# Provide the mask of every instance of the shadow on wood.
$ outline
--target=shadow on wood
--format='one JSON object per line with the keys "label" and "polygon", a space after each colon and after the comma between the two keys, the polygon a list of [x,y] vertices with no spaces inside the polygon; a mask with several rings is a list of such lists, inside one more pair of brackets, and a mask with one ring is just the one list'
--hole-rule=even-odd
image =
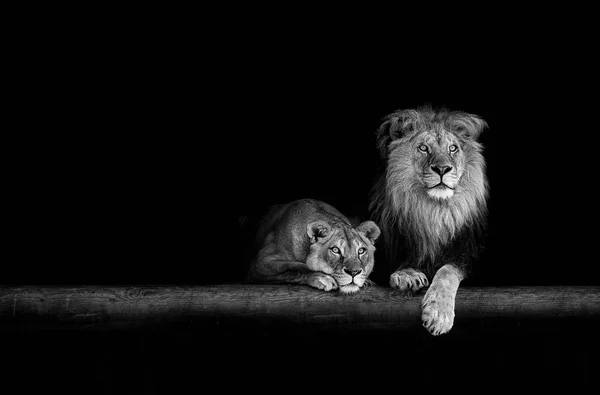
{"label": "shadow on wood", "polygon": [[[420,302],[424,292],[411,297],[389,288],[374,286],[353,295],[343,295],[336,292],[325,292],[304,286],[227,284],[207,286],[103,286],[57,287],[48,286],[14,287],[0,289],[0,323],[35,321],[75,327],[114,326],[152,322],[187,322],[223,324],[229,322],[237,324],[241,322],[249,325],[271,323],[384,328],[390,329],[420,326]],[[459,288],[456,301],[456,316],[458,321],[481,320],[496,318],[517,319],[574,318],[600,317],[600,287],[545,287]]]}
{"label": "shadow on wood", "polygon": [[75,394],[92,385],[101,393],[175,393],[212,386],[238,391],[282,392],[273,380],[280,377],[291,380],[295,389],[312,392],[316,388],[329,388],[342,378],[351,380],[351,388],[389,392],[405,381],[430,385],[462,378],[472,387],[477,383],[486,390],[501,378],[508,383],[527,382],[538,384],[559,377],[580,383],[592,383],[596,376],[598,348],[597,334],[600,330],[600,293],[598,287],[547,287],[461,288],[457,296],[455,325],[448,335],[432,336],[420,325],[420,294],[409,298],[386,287],[372,287],[351,297],[300,286],[267,286],[230,284],[209,286],[149,286],[15,287],[0,289],[0,334],[5,343],[1,368],[7,377],[20,377],[21,386],[38,386],[45,390],[51,382],[64,393],[64,378]]}

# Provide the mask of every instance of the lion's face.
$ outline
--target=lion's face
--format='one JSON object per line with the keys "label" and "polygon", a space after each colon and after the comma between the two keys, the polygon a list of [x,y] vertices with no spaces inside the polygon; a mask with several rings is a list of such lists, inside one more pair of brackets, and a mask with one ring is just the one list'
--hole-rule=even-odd
{"label": "lion's face", "polygon": [[[435,111],[426,107],[418,110],[400,110],[387,116],[378,130],[377,144],[386,163],[385,172],[379,182],[374,186],[370,206],[373,217],[382,227],[387,239],[398,241],[401,236],[410,247],[410,253],[415,261],[434,260],[440,251],[465,227],[472,227],[484,222],[488,190],[481,144],[476,141],[486,124],[482,119],[475,115],[462,112]],[[389,259],[394,259],[399,253],[399,243],[391,242],[386,251]]]}
{"label": "lion's face", "polygon": [[409,144],[412,152],[413,164],[415,175],[420,184],[428,196],[434,199],[447,199],[452,198],[459,183],[464,170],[464,153],[461,147],[460,140],[452,133],[443,129],[438,131],[429,131],[421,133],[414,138]]}
{"label": "lion's face", "polygon": [[441,115],[406,111],[388,121],[389,133],[381,132],[380,146],[389,152],[388,165],[392,179],[388,179],[388,184],[401,185],[419,196],[426,196],[432,200],[446,201],[465,191],[463,178],[466,173],[472,172],[482,173],[483,160],[480,154],[481,147],[475,142],[475,137],[486,123],[474,116],[462,113]]}
{"label": "lion's face", "polygon": [[355,228],[343,225],[329,227],[319,221],[319,229],[316,233],[310,248],[311,250],[306,262],[311,271],[320,271],[333,276],[337,282],[341,293],[355,293],[364,285],[373,269],[375,248],[374,243],[381,231],[373,221],[366,221]]}

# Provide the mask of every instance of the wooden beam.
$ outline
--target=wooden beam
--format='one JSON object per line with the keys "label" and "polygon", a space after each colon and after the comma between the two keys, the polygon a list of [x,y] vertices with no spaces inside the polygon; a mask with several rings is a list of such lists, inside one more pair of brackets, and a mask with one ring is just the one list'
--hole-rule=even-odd
{"label": "wooden beam", "polygon": [[[0,324],[42,321],[81,325],[102,323],[123,324],[178,320],[216,322],[220,320],[271,321],[300,324],[356,324],[396,326],[414,326],[420,323],[420,304],[423,293],[408,297],[387,287],[373,286],[349,297],[335,292],[325,292],[305,286],[228,284],[204,286],[29,286],[0,288]],[[534,287],[521,287],[459,288],[456,302],[456,316],[462,320],[498,317],[521,318],[600,317],[600,286],[538,286]]]}

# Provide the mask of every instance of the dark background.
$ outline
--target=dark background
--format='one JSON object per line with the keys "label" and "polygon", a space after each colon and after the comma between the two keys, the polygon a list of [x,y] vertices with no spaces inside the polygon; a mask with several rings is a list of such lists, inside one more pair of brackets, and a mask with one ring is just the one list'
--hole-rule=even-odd
{"label": "dark background", "polygon": [[[599,285],[596,258],[596,156],[598,64],[593,58],[596,45],[585,21],[565,15],[563,8],[553,20],[539,10],[524,16],[522,8],[483,33],[496,13],[478,18],[430,20],[429,15],[383,10],[371,20],[347,19],[338,12],[320,23],[331,28],[326,35],[316,31],[313,18],[292,24],[287,13],[264,24],[233,6],[214,26],[208,10],[190,24],[165,16],[146,18],[140,9],[131,14],[116,13],[93,26],[85,17],[61,25],[52,19],[52,29],[36,34],[13,61],[19,64],[17,95],[11,99],[20,109],[14,144],[8,144],[7,195],[14,198],[5,208],[13,218],[5,241],[11,252],[0,278],[1,284],[204,284],[237,281],[245,274],[238,217],[258,215],[269,205],[307,197],[325,200],[349,216],[364,216],[378,163],[374,134],[382,117],[395,110],[428,104],[479,114],[490,126],[482,135],[490,183],[488,238],[474,283],[498,285]],[[402,332],[305,331],[307,327],[246,325],[207,328],[186,323],[122,331],[47,330],[33,324],[1,326],[6,349],[4,382],[81,392],[82,387],[98,393],[171,393],[173,388],[280,390],[275,378],[289,379],[300,389],[338,388],[403,389],[408,385],[467,386],[479,378],[483,388],[528,379],[537,385],[561,378],[577,383],[590,381],[598,323],[595,316],[580,320],[457,320],[451,335],[434,338],[422,330]],[[411,19],[420,24],[410,35],[400,29]],[[368,37],[365,32],[379,32],[384,27],[393,28],[388,35]],[[444,28],[429,38],[426,33],[432,25]],[[333,21],[344,21],[350,29],[331,27]],[[345,388],[340,377],[357,378]]]}
{"label": "dark background", "polygon": [[17,177],[18,222],[13,233],[20,263],[2,278],[7,283],[208,283],[240,280],[245,269],[241,260],[239,216],[257,216],[269,205],[306,197],[324,200],[348,215],[365,218],[369,191],[379,165],[374,134],[382,118],[396,109],[414,108],[424,104],[475,113],[490,125],[481,136],[490,184],[488,237],[478,273],[480,284],[597,284],[596,265],[585,250],[594,245],[595,183],[596,159],[594,152],[597,71],[585,41],[548,41],[467,48],[451,41],[412,53],[401,47],[380,49],[361,46],[362,52],[326,41],[313,48],[299,39],[292,46],[248,36],[221,46],[201,45],[191,52],[184,42],[122,41],[103,52],[81,50],[75,67],[55,69],[41,78],[41,98],[48,105],[36,119],[45,129],[23,133],[22,155],[14,166],[26,176]]}

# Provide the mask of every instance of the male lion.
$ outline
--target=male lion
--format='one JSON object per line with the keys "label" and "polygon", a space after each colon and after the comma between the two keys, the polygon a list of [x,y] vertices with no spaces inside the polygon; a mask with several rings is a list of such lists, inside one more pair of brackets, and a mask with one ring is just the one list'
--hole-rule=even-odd
{"label": "male lion", "polygon": [[455,296],[461,281],[467,276],[469,265],[479,249],[479,239],[486,222],[488,188],[481,144],[475,140],[487,124],[478,116],[461,112],[436,111],[426,107],[415,110],[399,110],[385,117],[378,131],[377,146],[385,163],[385,170],[372,188],[369,209],[374,219],[381,225],[383,246],[388,264],[400,265],[390,277],[390,286],[406,292],[415,292],[429,284],[428,278],[434,277],[422,301],[422,323],[433,336],[446,333],[453,327]]}
{"label": "male lion", "polygon": [[260,249],[251,264],[248,278],[253,282],[308,284],[313,287],[327,291],[339,288],[341,293],[355,293],[366,283],[374,265],[374,243],[381,231],[373,221],[366,221],[353,228],[348,219],[332,206],[320,201],[309,199],[304,199],[273,207],[262,221],[258,231],[257,242]]}

